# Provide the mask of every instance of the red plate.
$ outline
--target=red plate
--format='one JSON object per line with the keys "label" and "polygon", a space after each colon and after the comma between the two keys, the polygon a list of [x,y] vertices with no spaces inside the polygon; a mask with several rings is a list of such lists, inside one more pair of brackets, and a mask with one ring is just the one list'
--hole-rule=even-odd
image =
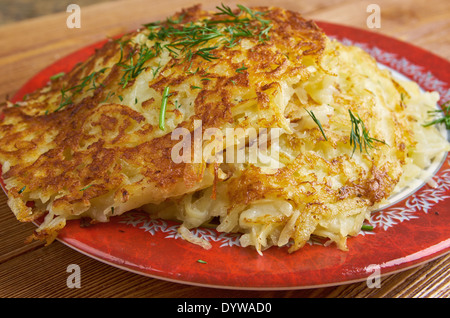
{"label": "red plate", "polygon": [[[425,184],[397,199],[395,203],[373,214],[371,222],[375,229],[370,232],[362,232],[357,236],[348,240],[349,252],[344,252],[332,246],[327,247],[316,243],[307,244],[304,248],[293,254],[289,254],[286,248],[275,247],[265,251],[262,257],[252,249],[240,247],[238,235],[221,234],[211,229],[201,228],[195,233],[212,242],[212,249],[206,250],[182,240],[176,232],[178,224],[160,220],[152,220],[145,214],[134,211],[112,218],[111,222],[88,227],[80,227],[79,221],[70,221],[59,236],[61,242],[95,259],[126,270],[155,278],[194,285],[242,289],[295,289],[334,285],[365,280],[378,273],[383,275],[403,270],[429,261],[450,251],[450,161],[447,154],[430,172],[438,185],[435,189]],[[328,23],[318,23],[328,35],[345,43],[359,46],[367,51],[381,63],[419,83],[424,90],[435,90],[441,94],[441,103],[450,100],[450,63],[442,58],[409,44],[376,33]],[[32,78],[14,97],[14,101],[22,99],[23,95],[44,85],[51,75],[64,71],[68,71],[77,63],[85,59],[105,42],[101,42],[82,49],[54,63]]]}

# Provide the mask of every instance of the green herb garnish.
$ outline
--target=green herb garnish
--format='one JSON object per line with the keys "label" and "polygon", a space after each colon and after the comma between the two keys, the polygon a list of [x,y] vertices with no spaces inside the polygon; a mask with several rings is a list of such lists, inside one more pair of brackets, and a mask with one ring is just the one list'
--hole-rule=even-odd
{"label": "green herb garnish", "polygon": [[207,262],[203,260],[199,259],[197,261],[198,263],[207,264]]}
{"label": "green herb garnish", "polygon": [[312,111],[309,111],[305,108],[306,111],[317,125],[319,128],[322,134],[326,141],[328,141],[328,140],[325,134],[322,126],[319,120],[317,119]]}
{"label": "green herb garnish", "polygon": [[368,148],[373,148],[373,142],[377,142],[382,143],[387,145],[386,142],[373,138],[369,136],[369,132],[366,128],[363,122],[358,114],[354,115],[349,108],[349,113],[352,125],[351,129],[350,138],[350,145],[353,145],[352,157],[357,147],[359,147],[360,152],[363,152],[363,148],[368,155]]}
{"label": "green herb garnish", "polygon": [[371,231],[375,228],[373,226],[365,224],[364,223],[361,227],[361,230],[366,231]]}
{"label": "green herb garnish", "polygon": [[155,78],[157,73],[158,73],[161,67],[159,63],[158,66],[154,68],[152,66],[152,70],[153,78]]}
{"label": "green herb garnish", "polygon": [[26,186],[25,186],[19,190],[18,193],[19,194],[23,193],[26,188]]}
{"label": "green herb garnish", "polygon": [[221,6],[222,7],[216,6],[216,10],[217,8],[219,12],[217,13],[214,14],[216,15],[221,15],[221,14],[230,16],[236,18],[238,17],[233,11],[230,7],[227,6],[222,3]]}
{"label": "green herb garnish", "polygon": [[122,85],[122,88],[125,88],[131,80],[135,79],[145,68],[144,67],[145,62],[157,55],[157,52],[146,46],[142,46],[138,51],[136,62],[134,62],[133,55],[130,56],[127,63],[122,62],[122,57],[117,64],[123,68],[124,73],[119,83]]}
{"label": "green herb garnish", "polygon": [[80,191],[84,191],[91,187],[93,184],[91,184],[79,190]]}
{"label": "green herb garnish", "polygon": [[65,75],[65,72],[61,72],[59,73],[58,73],[50,77],[50,80],[53,81]]}
{"label": "green herb garnish", "polygon": [[164,131],[165,129],[165,116],[167,103],[169,95],[169,86],[166,86],[163,92],[161,105],[159,119],[159,128]]}
{"label": "green herb garnish", "polygon": [[98,85],[96,81],[99,75],[104,73],[107,69],[107,66],[98,71],[95,71],[81,79],[81,83],[76,85],[69,88],[61,88],[61,99],[59,107],[54,111],[55,113],[64,107],[73,103],[73,97],[80,93],[88,86],[88,91],[97,89]]}
{"label": "green herb garnish", "polygon": [[237,73],[243,73],[243,71],[249,69],[243,65],[245,64],[242,64],[242,67],[241,67],[237,69],[236,70]]}
{"label": "green herb garnish", "polygon": [[[218,8],[217,16],[225,16],[225,19],[206,19],[195,23],[191,22],[182,25],[183,15],[176,21],[167,19],[165,24],[159,22],[144,24],[150,31],[148,39],[156,41],[154,46],[156,55],[163,49],[167,50],[176,58],[181,58],[190,62],[195,55],[199,56],[208,61],[219,58],[212,52],[222,44],[228,47],[234,46],[239,42],[241,37],[256,37],[261,41],[265,41],[270,38],[268,33],[271,28],[270,21],[262,18],[265,12],[254,11],[242,5],[238,5],[239,11],[235,13],[230,7],[223,4]],[[220,39],[218,45],[209,46],[208,42],[214,39]]]}
{"label": "green herb garnish", "polygon": [[444,124],[446,128],[446,129],[450,129],[450,101],[448,101],[440,106],[443,109],[432,110],[434,111],[428,111],[428,115],[432,115],[436,118],[429,122],[422,125],[424,127],[432,126],[433,125]]}
{"label": "green herb garnish", "polygon": [[108,92],[107,96],[105,98],[101,103],[106,103],[110,97],[114,96],[115,94],[115,92]]}

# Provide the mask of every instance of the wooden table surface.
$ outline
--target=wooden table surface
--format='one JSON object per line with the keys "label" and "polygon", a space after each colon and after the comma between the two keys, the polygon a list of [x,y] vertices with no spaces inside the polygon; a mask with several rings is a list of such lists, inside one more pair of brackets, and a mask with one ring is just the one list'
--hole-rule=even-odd
{"label": "wooden table surface", "polygon": [[[366,282],[354,283],[331,287],[281,291],[252,291],[206,288],[168,282],[146,277],[119,269],[90,258],[58,242],[45,247],[39,242],[24,245],[24,240],[32,231],[35,225],[18,223],[7,205],[5,195],[0,193],[0,297],[8,298],[23,297],[141,297],[161,298],[222,297],[260,298],[339,297],[343,298],[358,297],[386,298],[397,297],[427,297],[446,298],[450,296],[450,254],[444,255],[430,262],[398,273],[381,277],[381,288],[368,288]],[[117,1],[81,6],[81,29],[68,29],[65,23],[69,13],[63,12],[6,24],[0,27],[0,102],[11,96],[33,75],[58,59],[84,46],[139,27],[144,23],[167,17],[176,10],[198,3],[204,3],[205,8],[214,8],[221,1],[183,0],[117,0]],[[422,47],[450,60],[450,0],[419,0],[395,1],[377,0],[381,10],[381,28],[372,30]],[[271,1],[238,1],[245,5],[276,5],[301,12],[305,17],[367,29],[366,20],[369,14],[365,10],[372,1],[342,0],[295,0]],[[81,288],[68,288],[66,282],[68,275],[67,271],[68,264],[78,264],[81,270]],[[223,1],[233,6],[236,1]]]}

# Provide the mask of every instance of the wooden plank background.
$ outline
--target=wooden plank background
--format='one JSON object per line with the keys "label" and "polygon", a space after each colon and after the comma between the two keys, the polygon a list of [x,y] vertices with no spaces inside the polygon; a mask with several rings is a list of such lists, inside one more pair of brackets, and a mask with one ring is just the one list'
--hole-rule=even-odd
{"label": "wooden plank background", "polygon": [[[37,242],[24,244],[24,239],[33,230],[34,225],[18,223],[6,204],[6,196],[1,192],[0,197],[0,297],[226,297],[260,298],[277,297],[439,297],[446,298],[450,296],[450,255],[443,256],[430,262],[396,274],[382,277],[381,288],[368,288],[365,282],[322,288],[282,291],[249,291],[206,288],[173,283],[145,277],[115,268],[88,257],[58,242],[46,247]],[[164,18],[180,8],[203,2],[205,8],[214,8],[221,1],[189,0],[165,0],[161,1],[131,0],[101,1],[97,4],[88,5],[86,1],[81,1],[81,29],[67,29],[66,22],[68,15],[65,11],[14,22],[22,17],[10,17],[12,11],[4,6],[4,0],[0,0],[0,31],[0,102],[13,95],[28,79],[51,63],[84,46],[112,36],[138,28],[144,23]],[[381,0],[375,2],[381,7],[381,28],[371,30],[417,45],[450,60],[450,0],[419,0],[393,1]],[[239,3],[247,5],[275,5],[300,12],[307,18],[353,26],[366,30],[367,6],[374,1],[338,0],[311,0],[243,1],[222,1],[228,5]],[[81,269],[81,289],[69,289],[66,284],[68,264],[78,264]],[[52,11],[50,9],[37,12],[43,14]]]}

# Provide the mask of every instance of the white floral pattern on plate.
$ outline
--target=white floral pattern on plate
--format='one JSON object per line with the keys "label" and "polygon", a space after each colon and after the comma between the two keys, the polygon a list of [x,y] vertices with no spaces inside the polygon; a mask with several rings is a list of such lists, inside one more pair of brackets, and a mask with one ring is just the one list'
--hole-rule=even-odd
{"label": "white floral pattern on plate", "polygon": [[449,195],[445,195],[446,191],[450,188],[450,168],[442,172],[439,176],[434,179],[436,183],[435,187],[427,189],[424,189],[408,197],[404,205],[400,207],[394,207],[380,210],[372,214],[370,222],[374,227],[382,228],[384,231],[402,222],[420,217],[420,213],[427,213],[431,212],[434,205],[450,197]]}

